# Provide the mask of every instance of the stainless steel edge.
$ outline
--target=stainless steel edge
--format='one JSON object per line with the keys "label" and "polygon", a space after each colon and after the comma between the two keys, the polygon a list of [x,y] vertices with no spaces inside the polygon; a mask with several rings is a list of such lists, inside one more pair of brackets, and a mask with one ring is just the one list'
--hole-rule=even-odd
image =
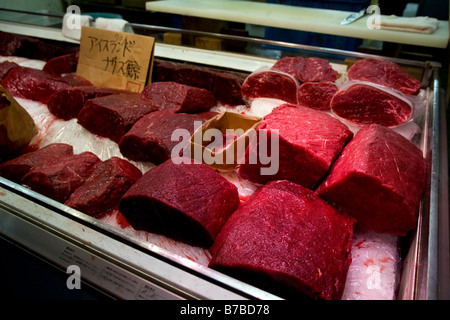
{"label": "stainless steel edge", "polygon": [[449,179],[448,167],[449,163],[448,142],[448,134],[447,115],[448,109],[445,105],[445,91],[441,87],[440,94],[441,94],[440,123],[441,127],[440,132],[441,136],[440,143],[440,177],[439,200],[439,258],[439,269],[438,288],[437,299],[442,300],[450,300],[450,221],[449,198]]}
{"label": "stainless steel edge", "polygon": [[440,150],[440,110],[441,106],[440,101],[440,88],[439,69],[437,66],[433,66],[433,120],[432,131],[433,139],[431,149],[431,177],[430,186],[431,190],[430,197],[429,223],[428,234],[428,248],[427,273],[426,300],[436,300],[437,296],[438,282],[438,275],[439,271],[438,267],[439,237],[439,200]]}
{"label": "stainless steel edge", "polygon": [[[127,25],[135,29],[151,30],[161,32],[173,32],[193,35],[213,37],[214,38],[246,42],[249,43],[254,43],[264,45],[276,46],[307,51],[318,52],[339,55],[358,58],[368,58],[366,57],[380,58],[381,56],[377,55],[346,50],[322,47],[286,42],[282,41],[268,40],[263,38],[249,37],[208,32],[203,31],[180,29],[181,28],[166,27],[144,24],[135,23],[129,22]],[[420,61],[401,59],[382,56],[382,58],[391,60],[392,62],[407,64],[411,66],[424,67],[425,63]],[[63,15],[50,15],[45,13],[22,11],[24,10],[15,10],[3,8],[0,8],[0,11],[13,12],[17,12],[25,14],[47,16],[51,16],[57,18],[61,18],[62,23]],[[72,39],[66,39],[72,43]]]}
{"label": "stainless steel edge", "polygon": [[345,50],[307,45],[266,39],[253,37],[247,37],[200,31],[158,26],[132,23],[127,24],[134,29],[141,29],[162,32],[171,32],[194,35],[201,36],[206,36],[221,39],[239,41],[264,45],[276,46],[293,49],[331,54],[335,55],[339,55],[347,57],[364,58],[380,58],[387,59],[394,62],[411,66],[424,67],[426,63],[421,61],[388,57],[378,55]]}

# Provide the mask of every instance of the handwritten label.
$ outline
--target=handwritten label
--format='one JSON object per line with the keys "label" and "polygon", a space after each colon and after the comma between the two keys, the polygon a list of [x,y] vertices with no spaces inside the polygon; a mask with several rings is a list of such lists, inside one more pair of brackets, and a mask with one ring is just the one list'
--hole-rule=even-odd
{"label": "handwritten label", "polygon": [[155,39],[151,37],[129,33],[106,30],[83,26],[81,33],[79,62],[77,68],[77,75],[84,77],[96,86],[102,86],[120,89],[125,89],[134,92],[140,93],[151,80],[151,76],[153,60]]}

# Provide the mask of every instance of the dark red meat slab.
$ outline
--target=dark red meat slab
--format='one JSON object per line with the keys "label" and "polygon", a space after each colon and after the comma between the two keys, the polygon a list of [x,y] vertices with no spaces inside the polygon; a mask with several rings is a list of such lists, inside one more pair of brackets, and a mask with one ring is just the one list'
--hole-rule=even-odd
{"label": "dark red meat slab", "polygon": [[10,70],[1,82],[4,88],[10,92],[12,96],[38,101],[43,103],[47,103],[51,95],[59,90],[66,89],[71,87],[60,75],[52,75],[40,70],[20,66]]}
{"label": "dark red meat slab", "polygon": [[[119,142],[119,147],[122,154],[130,160],[141,161],[148,161],[158,165],[171,157],[172,148],[182,142],[179,141],[172,141],[172,135],[175,129],[185,129],[192,135],[194,132],[194,122],[197,121],[203,122],[214,115],[214,113],[200,114],[194,114],[175,113],[168,111],[155,111],[144,116],[134,124],[132,128],[123,136]],[[189,141],[186,141],[186,148],[189,144]]]}
{"label": "dark red meat slab", "polygon": [[241,86],[248,74],[228,71],[224,72],[220,69],[201,67],[193,64],[185,63],[176,63],[159,59],[155,59],[152,75],[153,82],[167,81],[171,81],[210,90],[218,101],[231,105],[237,105],[244,104],[241,93]]}
{"label": "dark red meat slab", "polygon": [[[239,169],[239,175],[243,178],[261,184],[274,180],[289,180],[306,187],[313,188],[326,173],[345,145],[352,138],[353,133],[341,122],[330,115],[320,111],[305,107],[285,104],[276,108],[263,119],[256,131],[256,138],[252,139],[245,153],[245,158]],[[267,142],[260,138],[261,131],[267,132],[268,154],[272,157],[272,162],[278,161],[279,167],[275,174],[262,174],[261,169],[271,167],[274,163],[264,164],[261,160],[265,154],[261,149]],[[276,148],[272,148],[271,139],[272,135],[279,140],[278,156],[276,156]]]}
{"label": "dark red meat slab", "polygon": [[337,86],[333,83],[329,82],[306,82],[301,85],[298,91],[298,104],[311,108],[318,110],[326,111],[330,109],[331,100],[338,90]]}
{"label": "dark red meat slab", "polygon": [[8,161],[0,164],[0,176],[17,183],[20,183],[23,177],[36,165],[57,159],[64,156],[73,154],[73,148],[71,145],[60,143],[54,143],[37,150],[29,152]]}
{"label": "dark red meat slab", "polygon": [[241,73],[229,72],[219,72],[215,74],[215,76],[212,91],[217,100],[223,103],[231,105],[241,105],[245,104],[245,103],[242,97],[241,88],[247,76],[247,75]]}
{"label": "dark red meat slab", "polygon": [[153,77],[153,82],[168,81],[176,82],[178,83],[205,89],[211,91],[212,91],[213,84],[215,76],[215,71],[207,68],[187,63],[178,63],[166,61],[156,58],[152,75]]}
{"label": "dark red meat slab", "polygon": [[378,124],[389,127],[399,125],[409,120],[412,112],[411,106],[404,101],[386,92],[370,86],[358,84],[350,87],[335,94],[331,100],[331,109],[333,113],[342,118],[357,124]]}
{"label": "dark red meat slab", "polygon": [[32,37],[0,31],[0,55],[5,56],[14,56],[25,57],[31,59],[37,59],[46,61],[54,57],[66,54],[75,50],[74,44],[60,44],[62,43],[55,44],[54,42]]}
{"label": "dark red meat slab", "polygon": [[5,77],[10,70],[16,67],[18,67],[20,66],[16,63],[8,61],[3,61],[5,62],[0,63],[0,82]]}
{"label": "dark red meat slab", "polygon": [[13,34],[1,31],[0,32],[0,55],[5,56],[13,56],[18,55],[19,50],[23,47],[27,40],[31,40],[32,39],[21,35],[19,35]]}
{"label": "dark red meat slab", "polygon": [[74,51],[74,52],[52,58],[46,62],[43,68],[43,71],[53,74],[63,75],[63,74],[76,72],[79,56],[79,51]]}
{"label": "dark red meat slab", "polygon": [[325,81],[334,82],[338,77],[337,71],[335,71],[327,60],[320,58],[312,57],[308,58],[298,57],[286,57],[281,59],[280,59],[273,65],[271,69],[287,73],[293,76],[302,83],[307,82],[321,82]]}
{"label": "dark red meat slab", "polygon": [[173,81],[172,75],[176,69],[176,68],[178,64],[176,63],[163,60],[156,58],[155,57],[154,61],[152,73],[152,82]]}
{"label": "dark red meat slab", "polygon": [[47,104],[49,110],[52,114],[61,119],[66,120],[77,118],[80,111],[86,102],[90,99],[114,94],[127,93],[127,91],[105,87],[93,86],[77,86],[60,90],[51,96]]}
{"label": "dark red meat slab", "polygon": [[320,195],[357,219],[360,229],[369,231],[370,230],[380,233],[390,233],[402,236],[416,226],[419,204],[425,186],[426,166],[421,151],[411,142],[391,129],[378,125],[372,125],[361,128],[336,161],[327,177],[317,190]]}
{"label": "dark red meat slab", "polygon": [[196,113],[208,111],[211,107],[215,106],[217,102],[211,91],[201,88],[186,85],[170,81],[164,82],[155,82],[150,84],[145,87],[141,94],[143,98],[149,101],[159,110],[166,110],[179,113]]}
{"label": "dark red meat slab", "polygon": [[392,88],[404,93],[414,95],[419,93],[421,86],[420,81],[411,76],[409,73],[397,64],[388,60],[369,58],[356,61],[350,68],[348,72],[349,80],[356,80],[372,82]]}
{"label": "dark red meat slab", "polygon": [[75,190],[83,184],[88,177],[92,174],[96,164],[101,161],[96,155],[90,152],[82,152],[84,153],[70,155],[58,158],[58,159],[39,164],[33,167],[22,179],[22,183],[35,191],[59,202],[64,203]]}
{"label": "dark red meat slab", "polygon": [[317,299],[341,299],[349,266],[351,262],[351,249],[353,234],[353,219],[339,212],[319,197],[315,192],[288,181],[272,181],[259,189],[229,218],[217,237],[211,250],[213,256],[208,266],[286,298],[307,297]]}
{"label": "dark red meat slab", "polygon": [[219,231],[228,218],[237,208],[239,204],[239,195],[236,187],[214,170],[206,165],[194,162],[191,158],[183,158],[186,163],[176,164],[169,160],[149,170],[129,189],[120,202],[120,211],[129,223],[136,229],[165,235],[179,241],[204,247],[210,247]]}
{"label": "dark red meat slab", "polygon": [[131,163],[118,157],[114,157],[96,164],[92,174],[80,187],[73,192],[65,204],[70,207],[96,218],[100,217],[110,210],[118,206],[120,199],[125,193],[142,175],[141,171]]}
{"label": "dark red meat slab", "polygon": [[69,84],[73,87],[78,86],[93,86],[93,84],[88,80],[83,77],[78,75],[75,73],[69,73],[62,76],[63,80]]}
{"label": "dark red meat slab", "polygon": [[143,116],[151,112],[157,110],[149,101],[142,99],[140,95],[136,93],[130,93],[128,94],[118,94],[105,96],[87,100],[78,115],[78,123],[92,133],[104,137],[108,138],[118,143],[122,136]]}
{"label": "dark red meat slab", "polygon": [[278,99],[290,103],[296,104],[298,100],[297,99],[298,83],[291,76],[278,72],[268,71],[251,74],[241,86],[241,92],[244,99],[248,100],[252,100],[256,98],[267,98]]}
{"label": "dark red meat slab", "polygon": [[211,92],[215,76],[214,72],[206,68],[197,66],[193,66],[188,64],[179,64],[172,73],[171,80],[178,83],[205,89]]}

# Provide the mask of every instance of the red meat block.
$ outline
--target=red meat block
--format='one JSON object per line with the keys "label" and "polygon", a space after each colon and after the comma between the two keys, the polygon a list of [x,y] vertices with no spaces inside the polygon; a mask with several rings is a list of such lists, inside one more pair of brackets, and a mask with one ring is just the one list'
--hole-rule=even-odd
{"label": "red meat block", "polygon": [[318,110],[326,111],[330,109],[330,105],[332,97],[336,94],[338,90],[337,86],[333,83],[329,82],[306,82],[301,85],[298,91],[298,104],[311,108]]}
{"label": "red meat block", "polygon": [[77,86],[60,90],[51,96],[47,104],[49,111],[55,116],[63,120],[69,120],[75,118],[77,118],[80,111],[86,102],[90,99],[114,94],[129,93],[129,92],[122,90],[112,88],[95,86]]}
{"label": "red meat block", "polygon": [[165,235],[173,239],[190,244],[207,248],[211,246],[216,236],[227,219],[239,207],[239,198],[238,191],[235,185],[231,183],[214,170],[206,165],[196,162],[189,158],[182,158],[180,165],[169,160],[149,170],[129,189],[120,202],[119,209],[127,221],[136,229]]}
{"label": "red meat block", "polygon": [[22,179],[22,183],[31,189],[43,195],[62,203],[64,203],[75,190],[82,185],[93,172],[96,164],[101,161],[96,155],[90,152],[82,152],[84,153],[70,155],[58,158],[58,159],[39,164],[33,167]]}
{"label": "red meat block", "polygon": [[205,89],[211,92],[215,76],[215,73],[207,68],[192,65],[188,64],[179,64],[176,68],[171,74],[171,80],[178,83],[196,87]]}
{"label": "red meat block", "polygon": [[3,61],[5,62],[0,63],[0,80],[1,82],[10,70],[16,67],[18,67],[20,66],[16,63],[8,61]]}
{"label": "red meat block", "polygon": [[317,192],[323,197],[357,219],[359,228],[364,231],[374,231],[380,233],[388,233],[403,236],[410,230],[416,227],[419,204],[424,189],[426,177],[426,165],[421,151],[411,142],[391,129],[378,125],[371,125],[361,128],[353,139],[346,147],[333,166],[329,175],[318,188]]}
{"label": "red meat block", "polygon": [[178,63],[166,61],[156,58],[152,75],[153,79],[153,82],[168,81],[176,82],[178,83],[205,89],[211,91],[213,86],[215,75],[215,71],[211,69],[187,63]]}
{"label": "red meat block", "polygon": [[110,95],[87,100],[78,115],[78,123],[92,133],[102,137],[108,138],[118,143],[122,136],[131,129],[135,122],[145,115],[157,109],[148,101],[143,99],[136,93],[126,94]]}
{"label": "red meat block", "polygon": [[32,39],[25,36],[0,31],[0,55],[5,56],[20,56],[20,51],[22,47],[24,47],[27,41],[31,40]]}
{"label": "red meat block", "polygon": [[78,75],[75,73],[70,73],[62,75],[63,80],[69,84],[73,87],[80,86],[93,86],[93,84],[88,80],[83,77]]}
{"label": "red meat block", "polygon": [[54,57],[66,54],[75,50],[72,44],[55,43],[54,42],[36,38],[0,31],[0,56],[14,56],[25,57],[31,59],[43,60],[46,61]]}
{"label": "red meat block", "polygon": [[280,59],[273,65],[271,69],[287,73],[295,77],[298,81],[302,83],[307,82],[326,82],[324,81],[334,82],[338,77],[337,71],[333,69],[329,62],[325,59],[313,57],[308,58],[298,57],[287,57]]}
{"label": "red meat block", "polygon": [[73,154],[73,148],[71,145],[60,143],[54,143],[37,150],[29,152],[1,164],[0,167],[0,176],[17,183],[20,183],[23,177],[35,166],[39,164],[44,163],[69,155]]}
{"label": "red meat block", "polygon": [[211,249],[212,257],[209,266],[213,268],[285,298],[309,297],[315,299],[339,300],[343,292],[349,266],[351,262],[351,251],[354,220],[348,216],[340,213],[333,207],[325,202],[313,191],[288,181],[272,181],[259,189],[231,216],[222,228]]}
{"label": "red meat block", "polygon": [[52,58],[46,62],[43,68],[43,71],[53,74],[63,75],[63,74],[76,72],[79,56],[79,51],[75,51],[71,53]]}
{"label": "red meat block", "polygon": [[24,67],[19,66],[10,70],[1,82],[4,88],[10,92],[12,96],[38,101],[43,103],[47,103],[52,94],[60,90],[72,87],[59,75],[52,75],[41,70]]}
{"label": "red meat block", "polygon": [[407,94],[415,95],[419,93],[421,86],[421,82],[413,77],[405,70],[397,64],[391,61],[382,59],[367,58],[358,61],[352,65],[348,72],[349,80],[356,80],[372,82],[392,88],[404,93]]}
{"label": "red meat block", "polygon": [[72,52],[74,50],[72,44],[64,44],[26,36],[0,31],[0,56],[14,56],[47,61],[51,58]]}
{"label": "red meat block", "polygon": [[96,218],[99,218],[111,210],[117,207],[121,198],[128,190],[142,175],[141,171],[131,163],[118,157],[113,157],[97,164],[91,176],[87,178],[85,182],[77,189],[73,192],[65,204],[70,207]]}
{"label": "red meat block", "polygon": [[242,95],[241,88],[247,76],[247,75],[242,73],[228,72],[219,72],[215,74],[215,76],[212,91],[216,99],[221,102],[227,104],[232,105],[241,105],[245,104]]}
{"label": "red meat block", "polygon": [[[296,105],[285,104],[276,108],[263,119],[256,131],[256,135],[251,141],[245,153],[244,160],[239,169],[239,176],[255,183],[263,184],[273,180],[288,180],[308,188],[313,188],[326,173],[345,145],[354,136],[345,124],[330,115],[318,110]],[[274,171],[277,166],[278,170]]]}
{"label": "red meat block", "polygon": [[209,91],[205,89],[186,85],[170,81],[164,82],[155,82],[150,84],[145,87],[141,94],[143,98],[149,101],[159,110],[165,110],[180,113],[198,113],[208,111],[211,107],[215,106],[217,102],[213,94]]}
{"label": "red meat block", "polygon": [[350,86],[347,90],[342,90],[335,94],[331,100],[331,109],[334,114],[344,119],[359,125],[370,124],[378,124],[389,127],[400,125],[410,119],[412,112],[411,106],[403,100],[382,90],[366,85],[358,85]]}
{"label": "red meat block", "polygon": [[174,139],[172,141],[172,135],[176,129],[182,129],[189,133],[189,139],[195,130],[195,121],[202,123],[214,115],[214,113],[198,114],[194,114],[175,113],[168,111],[155,111],[144,116],[136,122],[130,130],[123,136],[119,142],[119,148],[122,154],[130,160],[139,161],[151,162],[155,164],[159,164],[167,160],[171,157],[172,149],[182,142],[184,149],[189,146],[189,140],[181,141]]}
{"label": "red meat block", "polygon": [[278,99],[290,103],[297,104],[298,100],[297,98],[298,84],[296,80],[289,75],[283,73],[272,71],[265,71],[252,74],[246,79],[241,88],[242,97],[247,100],[250,101],[257,98],[265,98]]}
{"label": "red meat block", "polygon": [[152,75],[153,82],[171,81],[187,85],[193,86],[210,90],[218,101],[231,105],[237,105],[244,104],[241,92],[241,86],[248,74],[228,71],[226,72],[217,69],[201,67],[192,64],[184,63],[178,63],[166,61],[159,59],[155,59]]}
{"label": "red meat block", "polygon": [[152,73],[152,83],[154,82],[173,81],[172,78],[172,74],[176,69],[177,63],[167,61],[156,58],[155,57],[154,61]]}

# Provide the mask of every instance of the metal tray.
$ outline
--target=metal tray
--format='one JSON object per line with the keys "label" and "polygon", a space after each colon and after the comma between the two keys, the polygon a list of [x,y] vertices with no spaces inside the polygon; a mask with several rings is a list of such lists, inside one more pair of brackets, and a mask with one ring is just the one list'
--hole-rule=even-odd
{"label": "metal tray", "polygon": [[[172,253],[155,245],[70,208],[5,179],[0,178],[0,236],[64,271],[71,265],[79,266],[85,283],[96,287],[115,298],[127,299],[280,299],[276,296]],[[402,65],[417,68],[422,71],[422,85],[429,99],[423,123],[420,145],[428,165],[427,188],[422,200],[417,227],[406,240],[402,276],[397,299],[447,299],[449,290],[448,209],[447,150],[445,114],[439,76],[440,64],[436,62],[425,62],[395,59],[390,59]],[[155,48],[155,57],[185,61],[234,70],[250,71],[273,64],[274,59],[246,54],[206,50],[165,44],[157,42]],[[305,55],[325,54],[339,60],[374,57],[367,54],[277,42],[258,39],[208,34],[209,36],[249,42],[264,46],[287,47]],[[36,36],[41,34],[43,38],[52,38],[52,33],[59,34],[59,30],[19,25],[19,33]],[[157,32],[200,33],[191,31],[143,25],[130,24],[136,29]]]}

